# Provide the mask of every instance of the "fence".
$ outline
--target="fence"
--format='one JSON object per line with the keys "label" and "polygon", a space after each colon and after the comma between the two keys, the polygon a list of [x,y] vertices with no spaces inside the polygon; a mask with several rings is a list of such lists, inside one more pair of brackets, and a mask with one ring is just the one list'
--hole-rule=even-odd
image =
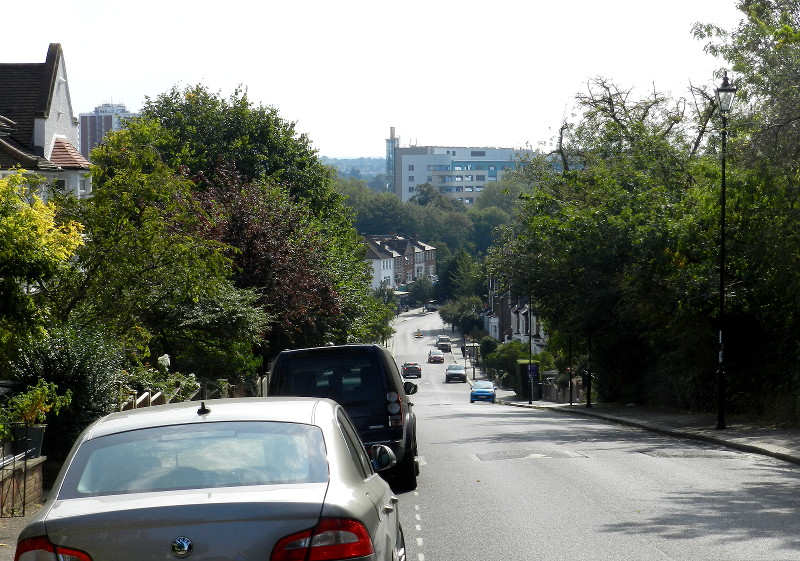
{"label": "fence", "polygon": [[225,379],[218,379],[215,387],[209,388],[206,382],[202,382],[198,390],[188,397],[184,398],[178,393],[168,396],[159,391],[155,392],[151,391],[136,392],[134,391],[126,393],[120,391],[121,398],[119,403],[118,410],[122,411],[182,401],[193,401],[209,399],[232,397],[239,395],[237,386],[231,384]]}
{"label": "fence", "polygon": [[26,506],[42,500],[42,470],[46,458],[40,456],[36,446],[40,446],[41,441],[22,425],[13,424],[4,426],[3,436],[0,440],[0,449],[2,453],[0,460],[0,518],[25,516]]}

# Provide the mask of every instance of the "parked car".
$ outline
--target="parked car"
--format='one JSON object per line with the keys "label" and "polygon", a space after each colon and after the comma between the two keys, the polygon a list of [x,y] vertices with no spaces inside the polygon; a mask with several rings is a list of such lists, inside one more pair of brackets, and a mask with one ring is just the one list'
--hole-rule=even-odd
{"label": "parked car", "polygon": [[493,382],[485,380],[479,380],[474,382],[470,394],[470,403],[474,403],[476,401],[489,401],[494,404],[496,400],[496,389]]}
{"label": "parked car", "polygon": [[455,364],[448,365],[445,374],[445,380],[447,384],[452,380],[459,380],[465,383],[467,382],[467,376],[465,368],[463,365]]}
{"label": "parked car", "polygon": [[270,373],[265,396],[304,396],[329,397],[344,406],[358,430],[359,435],[368,449],[375,444],[388,445],[397,458],[397,465],[385,472],[398,490],[412,490],[416,488],[416,479],[419,472],[416,433],[416,416],[409,396],[417,392],[416,384],[403,380],[395,360],[385,347],[372,344],[354,344],[283,351],[277,356]]}
{"label": "parked car", "polygon": [[15,560],[49,559],[137,561],[148,559],[196,558],[201,559],[405,559],[405,544],[398,513],[398,499],[376,470],[390,467],[395,460],[390,448],[380,445],[367,452],[344,408],[330,400],[314,398],[236,398],[155,406],[107,415],[86,428],[74,445],[44,505],[19,535]]}
{"label": "parked car", "polygon": [[401,371],[403,378],[413,377],[420,378],[422,373],[421,366],[418,362],[407,362],[402,365]]}
{"label": "parked car", "polygon": [[451,352],[451,341],[449,336],[443,335],[439,335],[436,340],[435,346],[440,350],[444,352]]}
{"label": "parked car", "polygon": [[429,351],[428,358],[428,363],[444,363],[444,354],[441,350],[437,349],[433,349]]}

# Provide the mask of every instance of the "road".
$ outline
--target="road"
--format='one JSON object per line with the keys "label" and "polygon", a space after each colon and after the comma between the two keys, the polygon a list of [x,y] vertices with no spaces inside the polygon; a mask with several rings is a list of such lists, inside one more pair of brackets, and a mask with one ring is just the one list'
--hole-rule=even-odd
{"label": "road", "polygon": [[[671,438],[594,419],[547,411],[468,402],[469,384],[444,383],[445,365],[461,358],[458,342],[444,365],[424,363],[436,334],[446,332],[437,313],[400,317],[392,346],[398,364],[413,359],[424,366],[418,392],[413,398],[418,419],[418,441],[421,464],[418,490],[402,494],[401,511],[409,561],[465,561],[493,559],[536,560],[787,560],[800,559],[800,468],[769,458]],[[425,334],[421,340],[412,335],[418,328]]]}

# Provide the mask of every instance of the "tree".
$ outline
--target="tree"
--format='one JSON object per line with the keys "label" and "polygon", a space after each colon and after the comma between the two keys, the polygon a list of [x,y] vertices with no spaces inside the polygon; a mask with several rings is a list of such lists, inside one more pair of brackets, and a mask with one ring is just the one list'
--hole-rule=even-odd
{"label": "tree", "polygon": [[503,210],[497,207],[484,207],[471,209],[467,212],[474,230],[474,240],[476,253],[485,254],[490,246],[494,245],[498,240],[497,233],[497,229],[511,222],[511,216]]}
{"label": "tree", "polygon": [[210,218],[195,199],[193,183],[166,166],[155,147],[167,133],[155,121],[141,120],[106,138],[106,142],[93,152],[94,194],[88,199],[64,198],[64,214],[84,224],[88,242],[79,249],[69,268],[50,282],[40,284],[40,295],[48,300],[54,311],[57,324],[71,324],[75,329],[101,328],[122,343],[132,359],[141,361],[168,351],[179,359],[203,347],[230,355],[232,347],[254,343],[265,321],[264,315],[250,311],[251,294],[235,289],[228,281],[232,272],[231,248],[203,236],[203,229]]}
{"label": "tree", "polygon": [[217,168],[233,164],[237,172],[247,180],[262,180],[287,186],[291,195],[300,198],[319,215],[338,210],[338,198],[329,185],[334,171],[320,162],[308,136],[296,132],[294,123],[283,120],[273,106],[253,106],[243,88],[237,88],[227,100],[210,92],[202,84],[181,89],[177,87],[152,99],[148,97],[142,110],[143,117],[157,120],[169,134],[159,139],[157,147],[165,162],[173,169],[187,168],[193,176],[213,177]]}
{"label": "tree", "polygon": [[428,277],[422,277],[413,282],[410,287],[410,293],[411,301],[420,304],[424,304],[430,301],[433,295],[433,285]]}
{"label": "tree", "polygon": [[59,218],[57,205],[52,201],[46,203],[36,193],[41,181],[20,171],[0,180],[0,344],[5,345],[15,337],[35,330],[48,320],[47,308],[43,306],[35,291],[29,289],[38,283],[48,281],[69,265],[69,261],[83,242],[81,235],[84,229],[78,221]]}
{"label": "tree", "polygon": [[708,196],[717,184],[694,147],[708,113],[703,106],[689,111],[685,102],[654,92],[641,100],[603,79],[591,81],[587,93],[577,97],[582,112],[578,122],[565,124],[557,150],[562,170],[554,169],[549,155],[535,155],[512,175],[528,184],[520,214],[505,234],[501,245],[491,251],[490,269],[503,278],[506,287],[531,296],[550,331],[572,335],[576,348],[590,346],[602,399],[700,404],[710,392],[708,371],[713,372],[714,339],[707,319],[714,309],[714,226]]}
{"label": "tree", "polygon": [[278,186],[255,182],[248,182],[234,171],[220,169],[206,189],[196,195],[211,218],[206,224],[205,236],[238,250],[232,255],[235,265],[233,281],[237,288],[251,290],[258,295],[257,303],[270,319],[262,335],[260,345],[265,356],[273,356],[285,348],[323,345],[332,335],[333,319],[340,315],[342,303],[328,270],[324,254],[325,249],[312,213],[304,206],[294,203],[288,193]]}
{"label": "tree", "polygon": [[800,368],[796,360],[797,342],[800,338],[800,303],[796,297],[800,289],[800,281],[796,273],[800,266],[800,248],[798,210],[800,206],[800,183],[796,172],[800,158],[800,93],[797,87],[797,77],[800,72],[800,3],[796,0],[748,0],[737,3],[744,17],[734,30],[727,31],[710,24],[697,24],[694,35],[707,41],[706,48],[711,54],[724,57],[731,64],[732,77],[738,88],[733,114],[729,118],[728,179],[728,280],[726,352],[727,379],[735,397],[740,388],[748,388],[747,405],[757,405],[761,411],[783,411],[786,416],[800,417],[797,396],[800,391]]}
{"label": "tree", "polygon": [[[182,91],[176,88],[152,101],[148,99],[143,112],[145,117],[157,120],[167,132],[155,145],[173,169],[187,169],[198,190],[206,189],[219,173],[236,172],[244,183],[253,182],[284,190],[291,199],[309,211],[308,228],[297,236],[301,238],[314,231],[314,247],[323,266],[305,272],[307,284],[327,288],[318,293],[312,292],[278,312],[277,325],[289,325],[288,318],[294,314],[288,309],[297,303],[301,309],[316,310],[317,315],[305,318],[283,337],[277,330],[270,331],[276,338],[275,344],[267,343],[268,348],[288,339],[299,345],[304,341],[345,341],[352,337],[368,337],[377,312],[371,301],[369,285],[370,277],[362,240],[353,226],[353,216],[333,187],[333,170],[320,162],[306,135],[296,134],[294,124],[282,120],[274,108],[251,105],[245,92],[238,88],[227,101],[198,85]],[[250,287],[263,290],[275,282],[267,274],[259,287],[252,277]],[[316,306],[330,296],[327,303]],[[236,246],[241,251],[248,248]]]}

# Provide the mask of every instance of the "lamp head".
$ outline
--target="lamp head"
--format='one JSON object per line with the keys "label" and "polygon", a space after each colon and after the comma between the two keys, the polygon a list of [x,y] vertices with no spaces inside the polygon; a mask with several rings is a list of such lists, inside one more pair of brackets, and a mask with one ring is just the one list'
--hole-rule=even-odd
{"label": "lamp head", "polygon": [[722,84],[716,90],[716,98],[719,109],[723,114],[730,112],[737,88],[729,82],[727,71],[725,71]]}

